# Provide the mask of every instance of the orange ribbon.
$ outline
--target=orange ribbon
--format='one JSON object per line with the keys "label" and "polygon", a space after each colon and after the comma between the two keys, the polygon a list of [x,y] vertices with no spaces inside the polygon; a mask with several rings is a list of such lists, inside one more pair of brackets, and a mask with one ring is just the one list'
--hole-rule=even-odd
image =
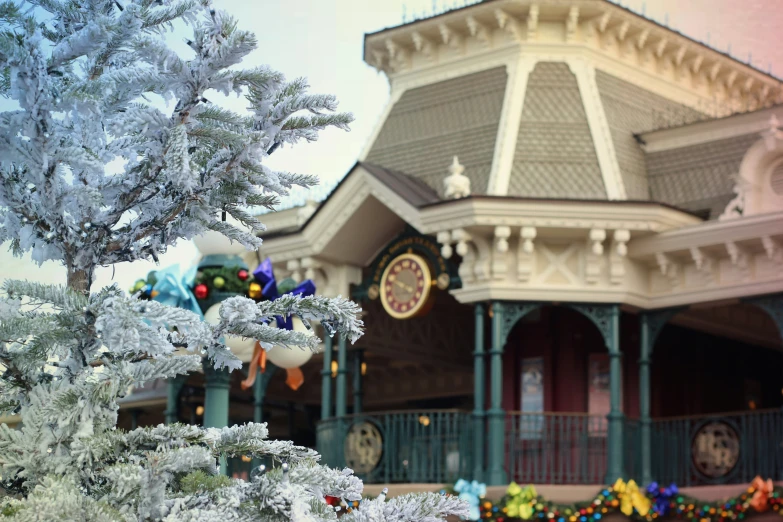
{"label": "orange ribbon", "polygon": [[[259,368],[261,373],[265,373],[266,365],[266,352],[258,342],[255,345],[253,354],[249,363],[248,377],[241,382],[241,389],[246,390],[252,387],[255,381]],[[287,372],[286,384],[294,391],[298,390],[304,382],[303,373],[299,367],[286,370]]]}
{"label": "orange ribbon", "polygon": [[751,484],[751,488],[756,490],[750,501],[750,506],[758,512],[765,512],[769,507],[769,497],[773,492],[774,486],[771,480],[764,481],[760,476],[756,476]]}

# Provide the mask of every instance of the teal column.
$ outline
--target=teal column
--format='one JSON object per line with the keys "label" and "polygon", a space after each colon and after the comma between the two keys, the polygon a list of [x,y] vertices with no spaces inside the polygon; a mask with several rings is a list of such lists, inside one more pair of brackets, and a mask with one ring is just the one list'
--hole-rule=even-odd
{"label": "teal column", "polygon": [[507,484],[506,474],[503,466],[505,458],[505,413],[502,407],[503,378],[502,369],[502,358],[505,341],[503,326],[504,305],[496,301],[492,306],[493,313],[492,328],[492,347],[489,352],[491,379],[490,409],[487,413],[488,423],[488,469],[486,480],[488,485],[503,485]]}
{"label": "teal column", "polygon": [[[203,424],[205,428],[213,427],[220,428],[228,426],[229,422],[230,373],[227,369],[216,370],[213,365],[209,360],[205,360],[203,364],[205,379],[205,398]],[[226,465],[225,458],[221,458],[220,467],[221,473],[226,474]]]}
{"label": "teal column", "polygon": [[474,395],[473,426],[473,479],[482,483],[484,474],[484,460],[486,448],[485,440],[485,376],[484,323],[485,305],[478,302],[475,306],[475,330],[474,353]]}
{"label": "teal column", "polygon": [[643,485],[649,484],[653,481],[652,474],[651,445],[651,424],[652,426],[650,407],[650,370],[652,347],[652,342],[650,328],[650,322],[648,314],[641,314],[640,342],[639,377],[639,401],[640,441],[641,463],[640,478]]}
{"label": "teal column", "polygon": [[341,418],[347,416],[347,375],[348,371],[347,364],[347,342],[345,336],[340,336],[338,344],[338,368],[336,380],[336,411],[335,416]]}
{"label": "teal column", "polygon": [[188,375],[179,375],[173,378],[167,379],[167,407],[164,413],[165,417],[165,424],[172,424],[177,422],[179,410],[179,395],[182,388],[187,380]]}
{"label": "teal column", "polygon": [[353,359],[354,364],[353,373],[353,414],[358,414],[362,413],[363,407],[363,377],[362,373],[363,355],[363,350],[357,350]]}
{"label": "teal column", "polygon": [[608,450],[606,484],[613,484],[617,478],[625,478],[623,467],[623,441],[624,416],[621,409],[622,387],[622,356],[619,345],[619,307],[615,305],[609,309],[609,318],[610,324],[608,329],[606,342],[610,358],[610,412],[608,416],[608,433],[607,444]]}
{"label": "teal column", "polygon": [[323,367],[321,374],[322,376],[322,388],[321,411],[321,420],[332,417],[332,387],[331,364],[333,357],[332,348],[334,339],[327,334],[324,338]]}

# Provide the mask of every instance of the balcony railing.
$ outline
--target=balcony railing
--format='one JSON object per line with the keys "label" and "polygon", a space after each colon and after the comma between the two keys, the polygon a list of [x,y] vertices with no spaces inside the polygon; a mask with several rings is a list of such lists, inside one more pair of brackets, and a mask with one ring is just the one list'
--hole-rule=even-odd
{"label": "balcony railing", "polygon": [[534,413],[508,412],[506,421],[507,469],[509,477],[519,483],[550,484],[598,484],[603,482],[606,471],[607,441],[607,417],[578,413]]}
{"label": "balcony railing", "polygon": [[[355,415],[321,421],[318,427],[318,447],[325,463],[336,467],[349,466],[368,483],[451,483],[460,478],[473,478],[473,449],[471,441],[474,427],[470,413],[456,410],[422,410]],[[709,416],[683,417],[652,420],[651,445],[652,478],[659,482],[688,486],[718,483],[748,484],[756,475],[783,480],[783,410],[766,410]],[[509,479],[524,484],[600,484],[605,481],[608,448],[607,420],[604,416],[579,413],[534,413],[508,412],[506,416],[505,447],[505,467]],[[641,448],[640,423],[634,419],[625,419],[623,433],[623,465],[626,478],[641,479]]]}
{"label": "balcony railing", "polygon": [[469,413],[453,410],[427,410],[353,415],[321,421],[318,426],[318,448],[324,463],[334,467],[349,466],[366,482],[371,483],[450,483],[461,477],[466,477],[471,471],[471,422]]}
{"label": "balcony railing", "polygon": [[710,483],[748,483],[757,475],[779,480],[783,477],[783,410],[769,410],[659,419],[653,420],[651,434],[652,473],[656,480],[663,483],[673,482],[683,486]]}

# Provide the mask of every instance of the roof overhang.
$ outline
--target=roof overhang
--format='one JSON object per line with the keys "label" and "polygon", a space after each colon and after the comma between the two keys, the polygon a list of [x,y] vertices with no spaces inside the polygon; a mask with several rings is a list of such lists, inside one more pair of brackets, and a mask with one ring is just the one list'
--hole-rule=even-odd
{"label": "roof overhang", "polygon": [[772,107],[745,113],[693,123],[677,127],[643,133],[637,136],[645,152],[651,153],[691,146],[752,134],[759,134],[770,129],[773,116],[779,121],[783,121],[783,104]]}
{"label": "roof overhang", "polygon": [[493,49],[518,46],[547,53],[553,48],[577,47],[590,50],[603,62],[625,63],[637,70],[648,69],[681,93],[692,93],[701,103],[714,100],[715,93],[722,93],[714,110],[730,109],[734,101],[743,106],[763,107],[777,99],[781,89],[782,80],[752,66],[608,0],[487,0],[471,5],[365,35],[364,46],[364,59],[368,64],[385,73],[393,82],[399,77],[444,67],[448,64],[464,61],[465,56],[485,54]]}
{"label": "roof overhang", "polygon": [[361,267],[370,262],[378,250],[401,230],[406,223],[417,229],[421,229],[420,212],[401,192],[382,180],[365,165],[357,163],[332,193],[298,229],[278,233],[273,229],[261,236],[264,241],[260,251],[274,262],[280,262],[307,257],[319,257],[334,263],[341,263]]}
{"label": "roof overhang", "polygon": [[702,219],[685,211],[655,202],[592,200],[536,199],[496,196],[475,196],[467,198],[428,205],[421,209],[421,232],[434,233],[452,228],[505,226],[534,227],[543,230],[563,231],[567,230],[582,231],[590,229],[626,229],[643,235],[700,223]]}

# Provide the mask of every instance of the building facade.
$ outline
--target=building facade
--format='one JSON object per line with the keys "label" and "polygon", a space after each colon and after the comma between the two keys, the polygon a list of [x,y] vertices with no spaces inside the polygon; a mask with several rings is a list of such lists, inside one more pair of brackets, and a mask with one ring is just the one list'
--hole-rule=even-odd
{"label": "building facade", "polygon": [[[612,483],[617,477],[691,485],[747,483],[757,475],[783,481],[783,141],[782,81],[605,0],[491,0],[365,36],[364,60],[389,77],[390,101],[359,160],[325,201],[265,216],[264,247],[242,260],[249,268],[269,257],[279,277],[314,281],[319,294],[351,296],[362,304],[367,332],[355,345],[326,338],[323,352],[301,367],[305,382],[294,391],[273,368],[248,391],[240,390],[241,376],[201,374],[175,385],[157,383],[128,397],[123,422],[156,422],[166,402],[167,421],[218,423],[269,419],[273,434],[318,447],[328,465],[349,465],[370,483],[447,483],[462,477],[489,483],[584,484]],[[238,475],[250,464],[234,463]]]}

